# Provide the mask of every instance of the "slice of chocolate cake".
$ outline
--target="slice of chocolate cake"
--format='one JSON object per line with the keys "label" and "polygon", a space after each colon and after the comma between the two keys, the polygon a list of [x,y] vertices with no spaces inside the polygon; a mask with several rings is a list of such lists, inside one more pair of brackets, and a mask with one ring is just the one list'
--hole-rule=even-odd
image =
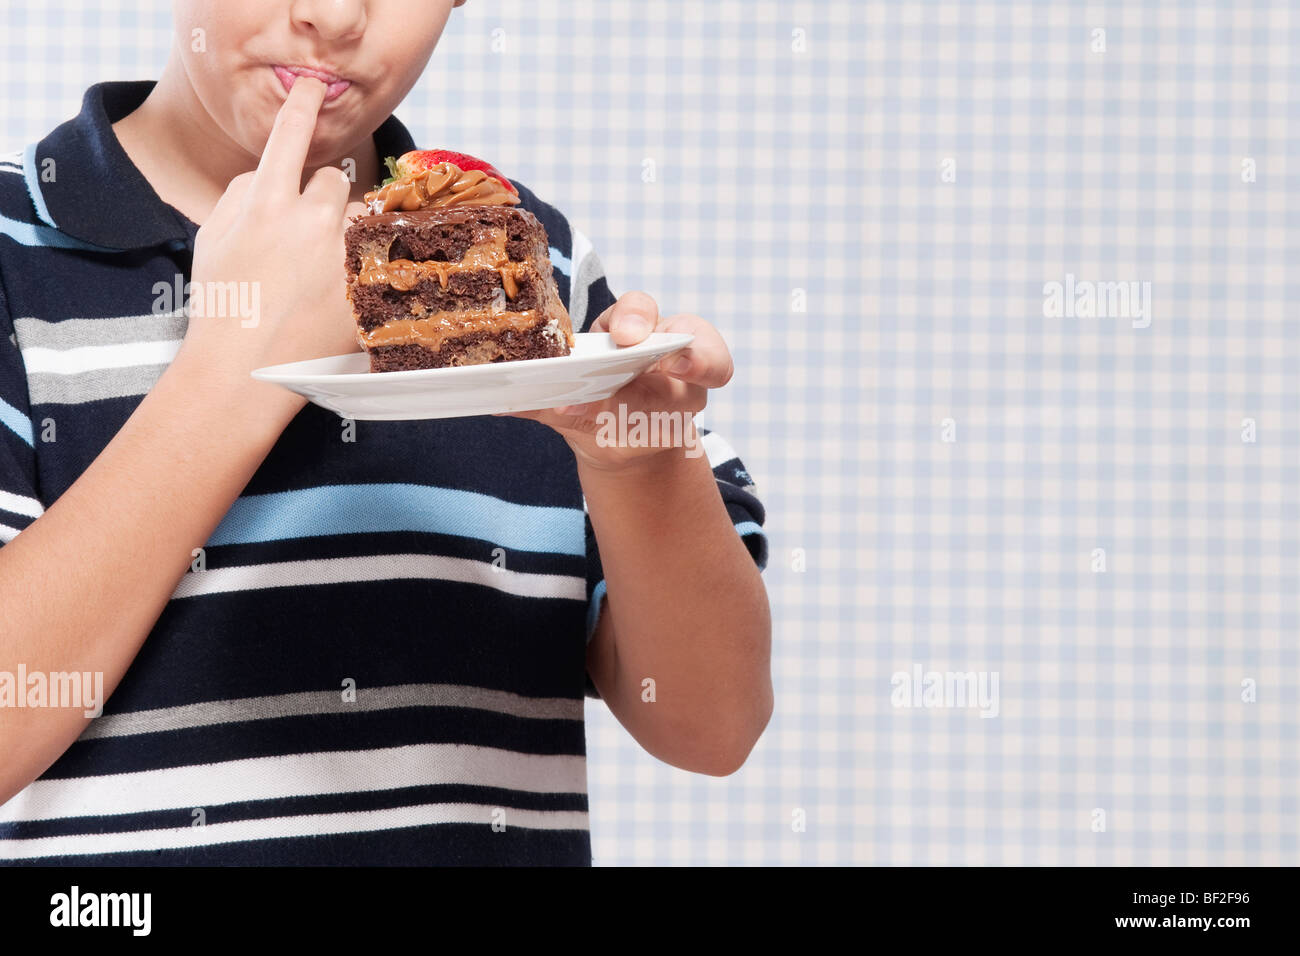
{"label": "slice of chocolate cake", "polygon": [[[345,234],[347,290],[358,325],[358,341],[369,355],[371,372],[468,365],[568,355],[573,343],[572,325],[554,282],[544,227],[530,212],[513,206],[519,202],[513,187],[490,167],[463,155],[421,150],[389,164],[395,177],[367,196],[367,213],[354,217]],[[467,170],[442,158],[450,155],[479,168]]]}

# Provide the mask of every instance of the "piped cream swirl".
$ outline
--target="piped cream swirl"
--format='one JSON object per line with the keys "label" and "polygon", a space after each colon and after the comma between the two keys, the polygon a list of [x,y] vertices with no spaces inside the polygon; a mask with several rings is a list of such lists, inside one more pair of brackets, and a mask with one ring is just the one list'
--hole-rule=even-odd
{"label": "piped cream swirl", "polygon": [[369,214],[377,214],[398,211],[411,211],[428,207],[463,205],[518,205],[520,198],[497,179],[481,170],[462,170],[453,163],[444,162],[366,193],[364,199]]}

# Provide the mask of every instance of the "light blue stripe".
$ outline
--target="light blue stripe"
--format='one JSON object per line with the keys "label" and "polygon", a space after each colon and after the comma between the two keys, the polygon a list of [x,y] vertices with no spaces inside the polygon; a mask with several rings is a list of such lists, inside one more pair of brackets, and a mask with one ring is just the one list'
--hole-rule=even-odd
{"label": "light blue stripe", "polygon": [[[735,525],[736,530],[742,538],[748,535],[756,535],[764,541],[760,547],[763,552],[769,552],[770,542],[766,533],[760,525],[751,521],[744,521]],[[764,553],[755,559],[760,572],[766,570],[770,559],[770,554]]]}
{"label": "light blue stripe", "polygon": [[593,637],[597,625],[600,606],[606,591],[606,582],[603,578],[595,587],[587,612],[586,627],[586,642],[589,644]]}
{"label": "light blue stripe", "polygon": [[52,228],[58,229],[47,208],[40,186],[36,165],[36,157],[35,152],[38,144],[34,142],[29,144],[24,151],[23,170],[27,188],[39,217]]}
{"label": "light blue stripe", "polygon": [[329,535],[408,531],[447,534],[486,540],[508,549],[585,556],[584,517],[582,509],[515,504],[486,494],[417,484],[337,485],[238,498],[208,541],[210,545],[253,543]]}
{"label": "light blue stripe", "polygon": [[566,276],[571,277],[572,271],[572,264],[570,259],[562,254],[556,247],[550,247],[548,251],[552,265],[557,268],[560,272]]}
{"label": "light blue stripe", "polygon": [[30,418],[0,398],[0,422],[6,426],[16,434],[30,447],[34,447],[34,440],[33,427]]}
{"label": "light blue stripe", "polygon": [[32,247],[54,247],[99,252],[115,252],[119,250],[99,246],[75,239],[45,225],[25,223],[0,214],[0,235],[8,236],[22,245]]}

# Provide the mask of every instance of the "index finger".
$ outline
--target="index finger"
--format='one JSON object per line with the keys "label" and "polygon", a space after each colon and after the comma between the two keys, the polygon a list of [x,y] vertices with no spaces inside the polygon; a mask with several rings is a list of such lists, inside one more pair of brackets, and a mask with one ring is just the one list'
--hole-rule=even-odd
{"label": "index finger", "polygon": [[317,116],[327,88],[323,82],[313,77],[298,76],[278,113],[260,160],[250,190],[265,196],[272,194],[300,196],[300,187],[303,171],[315,128]]}

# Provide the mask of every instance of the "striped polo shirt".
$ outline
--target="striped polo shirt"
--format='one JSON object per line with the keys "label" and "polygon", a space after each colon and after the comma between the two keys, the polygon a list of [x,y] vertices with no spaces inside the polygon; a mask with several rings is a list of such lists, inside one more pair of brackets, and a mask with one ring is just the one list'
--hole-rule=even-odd
{"label": "striped polo shirt", "polygon": [[[352,441],[338,415],[308,403],[293,419],[183,578],[104,711],[46,773],[0,807],[0,861],[9,864],[314,865],[591,864],[585,757],[584,696],[596,696],[584,662],[606,587],[572,452],[558,434],[534,421],[489,416],[423,421],[353,423]],[[109,442],[173,358],[187,326],[182,301],[168,303],[161,290],[189,282],[197,225],[160,199],[120,146],[110,126],[142,103],[154,81],[97,83],[86,92],[80,113],[36,143],[0,158],[0,546],[16,537],[70,486]],[[585,331],[614,300],[590,243],[557,211],[516,182],[523,203],[546,227],[555,277],[575,327]],[[768,561],[763,508],[741,461],[720,435],[699,429],[722,501],[759,568]],[[373,134],[379,158],[417,148],[404,125],[392,116]],[[16,676],[24,662],[0,660],[0,670]]]}

